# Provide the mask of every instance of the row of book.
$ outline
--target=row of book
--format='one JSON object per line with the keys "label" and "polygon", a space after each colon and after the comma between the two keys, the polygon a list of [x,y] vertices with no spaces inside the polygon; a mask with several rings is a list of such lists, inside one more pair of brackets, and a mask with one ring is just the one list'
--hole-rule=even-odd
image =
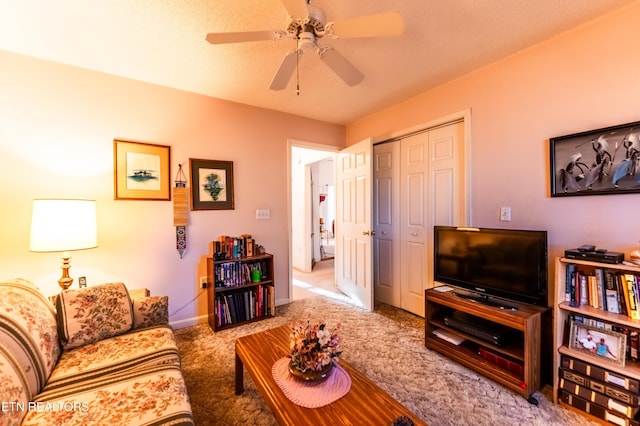
{"label": "row of book", "polygon": [[216,260],[235,259],[253,256],[257,254],[256,245],[255,241],[250,234],[243,234],[237,237],[228,236],[224,235],[215,240],[210,243],[210,253]]}
{"label": "row of book", "polygon": [[216,326],[219,327],[229,324],[237,323],[267,316],[270,316],[273,308],[272,303],[273,287],[260,285],[245,291],[230,293],[217,294],[215,299],[214,308],[216,311]]}
{"label": "row of book", "polygon": [[573,307],[586,305],[599,309],[628,316],[634,319],[640,319],[640,274],[600,268],[596,268],[593,273],[582,271],[574,264],[568,264],[566,269],[565,300]]}
{"label": "row of book", "polygon": [[607,331],[612,331],[624,334],[625,336],[625,358],[636,362],[639,360],[640,348],[640,330],[633,328],[610,323],[602,320],[575,314],[569,314],[567,327],[573,322],[584,324],[589,326]]}
{"label": "row of book", "polygon": [[639,425],[638,419],[640,415],[639,391],[640,381],[566,355],[562,355],[559,374],[558,397],[563,402],[601,419],[617,425],[626,425],[635,426]]}
{"label": "row of book", "polygon": [[268,264],[266,260],[258,260],[254,262],[247,262],[239,263],[237,262],[216,264],[214,268],[214,280],[216,288],[233,287],[242,286],[252,282],[258,282],[267,280],[270,275]]}

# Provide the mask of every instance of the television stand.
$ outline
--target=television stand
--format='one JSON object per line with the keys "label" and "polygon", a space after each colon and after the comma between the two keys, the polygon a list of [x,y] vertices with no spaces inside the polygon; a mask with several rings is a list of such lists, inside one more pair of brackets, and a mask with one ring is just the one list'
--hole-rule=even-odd
{"label": "television stand", "polygon": [[[460,297],[452,291],[440,291],[428,288],[425,292],[425,347],[436,351],[521,395],[532,404],[538,403],[532,394],[541,387],[541,330],[542,316],[549,308],[515,302],[511,304],[518,310],[510,310],[484,304],[472,299]],[[495,323],[497,328],[507,328],[512,329],[509,339],[502,346],[498,346],[469,332],[451,327],[445,323],[445,317],[453,317],[458,312],[468,314],[482,319],[489,323]],[[446,340],[438,336],[438,330],[452,336],[453,340]]]}
{"label": "television stand", "polygon": [[490,306],[499,308],[504,310],[517,311],[519,307],[511,305],[493,300],[488,296],[478,294],[458,292],[454,291],[453,294],[458,297],[484,304]]}

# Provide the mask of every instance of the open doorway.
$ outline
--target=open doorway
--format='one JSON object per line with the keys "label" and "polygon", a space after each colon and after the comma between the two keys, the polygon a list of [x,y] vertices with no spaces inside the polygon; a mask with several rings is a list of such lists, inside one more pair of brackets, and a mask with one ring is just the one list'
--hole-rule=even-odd
{"label": "open doorway", "polygon": [[335,151],[304,145],[291,145],[291,157],[291,275],[292,279],[291,294],[293,300],[314,296],[318,294],[331,297],[344,297],[337,289],[334,270],[336,205],[335,196]]}

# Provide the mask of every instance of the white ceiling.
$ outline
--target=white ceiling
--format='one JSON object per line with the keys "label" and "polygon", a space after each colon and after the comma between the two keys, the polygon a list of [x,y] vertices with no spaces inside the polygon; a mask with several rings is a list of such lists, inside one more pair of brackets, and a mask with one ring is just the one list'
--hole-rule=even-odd
{"label": "white ceiling", "polygon": [[299,72],[301,94],[296,96],[295,75],[285,91],[271,91],[268,86],[284,55],[295,48],[295,41],[289,39],[213,46],[205,41],[206,33],[213,32],[267,30],[284,30],[288,14],[279,0],[0,0],[0,49],[229,100],[340,124],[345,124],[432,87],[457,77],[628,4],[631,0],[377,0],[359,1],[313,0],[311,4],[322,9],[330,22],[349,17],[399,10],[405,22],[404,35],[391,38],[322,39],[322,44],[329,44],[351,61],[366,77],[358,86],[348,87],[311,51],[301,57]]}

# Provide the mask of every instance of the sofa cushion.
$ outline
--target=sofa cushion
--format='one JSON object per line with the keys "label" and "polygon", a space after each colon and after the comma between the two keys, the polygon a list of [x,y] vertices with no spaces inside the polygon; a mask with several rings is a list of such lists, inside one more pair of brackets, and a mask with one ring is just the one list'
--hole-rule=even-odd
{"label": "sofa cushion", "polygon": [[166,364],[180,365],[180,358],[172,329],[168,326],[158,326],[131,331],[125,334],[102,340],[63,352],[43,391],[45,392],[65,387],[81,386],[84,381],[107,375],[146,368],[150,366]]}
{"label": "sofa cushion", "polygon": [[69,349],[125,333],[131,329],[133,321],[131,303],[127,289],[123,283],[109,283],[75,290],[62,291],[57,299],[57,314],[59,334],[64,349]]}
{"label": "sofa cushion", "polygon": [[180,367],[175,365],[161,365],[143,369],[84,380],[81,386],[57,389],[43,392],[35,397],[36,404],[43,409],[39,411],[29,411],[22,424],[26,426],[48,424],[83,425],[193,425],[193,420],[187,391]]}
{"label": "sofa cushion", "polygon": [[169,323],[168,318],[168,296],[147,296],[149,297],[135,298],[133,300],[133,329],[137,329],[147,327],[158,325],[164,325]]}
{"label": "sofa cushion", "polygon": [[60,348],[53,307],[33,283],[23,279],[15,279],[0,283],[0,342],[12,355],[20,366],[25,375],[29,395],[34,395],[41,391],[56,363],[60,354]]}
{"label": "sofa cushion", "polygon": [[0,401],[3,405],[0,411],[0,425],[19,425],[27,411],[28,407],[28,403],[31,398],[27,381],[27,377],[23,373],[19,364],[8,349],[4,345],[0,344]]}

